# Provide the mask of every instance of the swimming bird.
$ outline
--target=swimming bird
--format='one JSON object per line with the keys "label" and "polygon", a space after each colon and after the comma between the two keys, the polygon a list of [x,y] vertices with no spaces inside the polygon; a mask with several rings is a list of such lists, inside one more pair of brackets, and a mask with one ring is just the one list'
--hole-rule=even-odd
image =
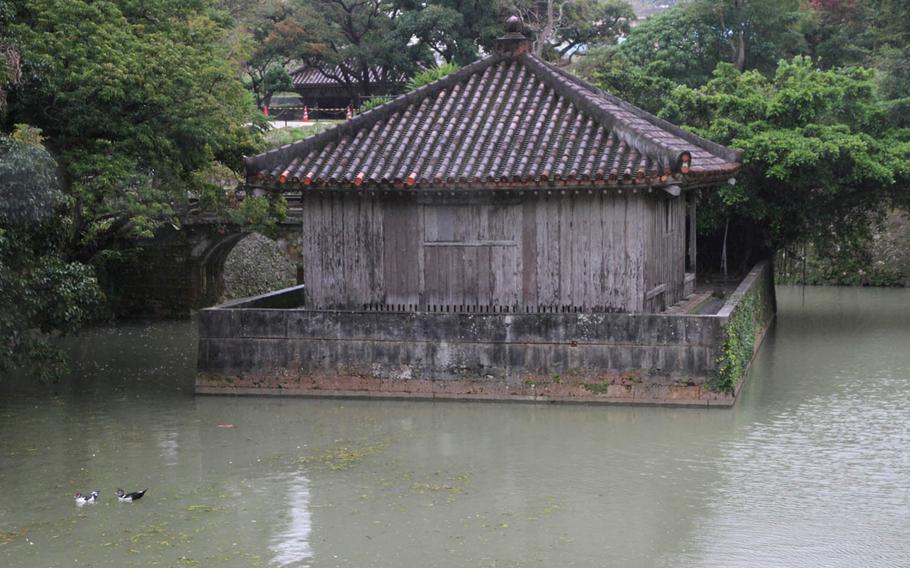
{"label": "swimming bird", "polygon": [[128,493],[125,493],[122,489],[118,488],[116,491],[116,494],[120,502],[131,502],[139,499],[143,497],[147,490],[147,488],[141,491],[137,491]]}
{"label": "swimming bird", "polygon": [[90,494],[85,495],[81,492],[76,492],[74,497],[76,504],[81,505],[88,503],[95,503],[99,494],[99,491],[95,490],[88,493]]}

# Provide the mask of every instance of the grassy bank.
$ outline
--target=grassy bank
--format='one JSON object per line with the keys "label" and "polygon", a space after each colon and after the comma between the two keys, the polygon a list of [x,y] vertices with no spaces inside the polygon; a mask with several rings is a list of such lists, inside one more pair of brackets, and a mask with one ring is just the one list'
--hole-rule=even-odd
{"label": "grassy bank", "polygon": [[326,130],[344,121],[336,120],[322,120],[312,122],[305,126],[282,127],[282,121],[276,121],[273,128],[266,133],[264,137],[267,145],[266,150],[272,149],[310,137]]}

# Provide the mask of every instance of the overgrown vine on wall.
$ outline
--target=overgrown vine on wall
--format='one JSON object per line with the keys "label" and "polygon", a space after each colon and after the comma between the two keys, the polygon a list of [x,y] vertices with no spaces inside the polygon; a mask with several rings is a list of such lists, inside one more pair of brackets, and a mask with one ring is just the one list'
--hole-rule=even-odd
{"label": "overgrown vine on wall", "polygon": [[712,390],[722,391],[732,393],[742,377],[753,354],[755,339],[755,295],[750,294],[742,298],[739,305],[731,315],[725,328],[725,334],[721,354],[717,361],[718,367],[717,380],[711,384]]}
{"label": "overgrown vine on wall", "polygon": [[724,329],[724,339],[720,355],[717,360],[717,373],[715,378],[708,386],[711,390],[725,392],[732,394],[745,375],[746,370],[754,354],[757,331],[762,329],[773,316],[774,310],[773,301],[768,292],[773,283],[772,269],[768,267],[742,298],[731,314]]}

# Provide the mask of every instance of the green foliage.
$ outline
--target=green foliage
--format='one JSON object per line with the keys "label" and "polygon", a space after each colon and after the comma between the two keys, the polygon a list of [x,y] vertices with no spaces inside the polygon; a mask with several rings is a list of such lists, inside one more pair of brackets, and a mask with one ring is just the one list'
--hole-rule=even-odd
{"label": "green foliage", "polygon": [[93,316],[101,298],[93,268],[85,264],[63,260],[59,250],[68,228],[66,219],[53,214],[63,200],[56,177],[56,163],[44,148],[34,142],[37,132],[19,127],[17,139],[0,136],[0,372],[19,367],[26,368],[43,379],[55,378],[63,369],[63,358],[51,341],[54,334],[75,332]]}
{"label": "green foliage", "polygon": [[2,15],[0,15],[0,121],[5,116],[7,105],[7,86],[17,83],[21,76],[20,61],[18,50],[4,37],[3,29],[4,25]]}
{"label": "green foliage", "polygon": [[456,64],[446,63],[433,68],[427,69],[416,74],[408,83],[407,90],[412,91],[442,78],[457,71],[459,68]]}
{"label": "green foliage", "polygon": [[708,230],[717,229],[730,215],[752,221],[763,231],[756,246],[768,251],[811,239],[820,245],[854,237],[869,230],[869,216],[881,213],[886,205],[899,198],[906,186],[910,151],[906,133],[887,130],[882,108],[875,97],[874,73],[859,69],[823,71],[813,67],[808,57],[782,61],[772,79],[755,71],[739,72],[730,65],[720,64],[708,84],[696,89],[678,86],[670,93],[660,114],[668,120],[686,125],[707,138],[744,150],[744,166],[735,186],[725,185],[712,195],[703,211]]}
{"label": "green foliage", "polygon": [[[740,70],[757,69],[763,72],[773,72],[779,58],[806,52],[805,43],[798,24],[805,17],[797,0],[764,0],[760,2],[745,2],[741,0],[693,0],[654,15],[633,29],[624,42],[606,54],[600,53],[599,78],[608,90],[619,93],[631,90],[636,83],[648,89],[647,100],[658,97],[667,82],[695,87],[706,83],[719,63],[730,63]],[[594,71],[587,71],[587,76],[594,77]],[[631,71],[633,78],[625,77]]]}
{"label": "green foliage", "polygon": [[46,219],[61,202],[58,179],[56,173],[57,164],[41,143],[40,131],[19,124],[13,134],[9,137],[0,136],[0,216],[1,226],[27,227]]}
{"label": "green foliage", "polygon": [[[739,228],[736,254],[749,259],[810,240],[818,251],[854,251],[856,242],[869,239],[876,222],[888,207],[910,203],[908,167],[910,108],[910,57],[906,57],[910,11],[888,0],[871,0],[867,3],[814,0],[803,6],[792,0],[761,2],[693,0],[654,16],[634,29],[622,45],[595,50],[574,68],[615,95],[708,138],[744,150],[744,166],[735,186],[726,185],[713,192],[699,208],[699,230],[704,234],[720,234],[730,221]],[[810,53],[812,57],[785,57],[795,53]],[[859,64],[874,65],[879,71],[855,66]],[[837,68],[838,60],[854,66]]]}
{"label": "green foliage", "polygon": [[217,188],[194,186],[194,172],[207,167],[215,158],[239,166],[239,155],[254,144],[254,134],[244,125],[252,120],[252,105],[230,60],[227,23],[205,0],[178,3],[165,1],[136,3],[125,0],[93,2],[85,0],[11,0],[15,14],[9,30],[22,54],[23,78],[10,94],[10,119],[41,127],[49,147],[59,158],[73,223],[68,250],[69,257],[90,261],[117,239],[130,235],[150,235],[156,224],[171,218],[174,205],[184,202],[188,190],[198,194]]}
{"label": "green foliage", "polygon": [[805,39],[802,33],[802,21],[806,16],[802,10],[803,4],[800,0],[692,0],[681,7],[710,31],[710,35],[704,38],[706,44],[715,46],[718,62],[731,62],[738,70],[755,69],[772,73],[779,59],[806,53]]}
{"label": "green foliage", "polygon": [[[706,82],[720,59],[714,31],[710,25],[682,6],[678,6],[669,10],[656,14],[632,30],[627,39],[611,54],[609,62],[614,63],[618,60],[626,72],[632,68],[646,77],[661,78],[680,84],[695,86]],[[622,80],[622,73],[614,73],[606,66],[601,70],[605,80],[613,77]]]}
{"label": "green foliage", "polygon": [[609,382],[604,382],[602,383],[583,383],[583,388],[589,392],[593,394],[602,395],[606,395],[609,391],[609,387],[611,386]]}
{"label": "green foliage", "polygon": [[747,295],[742,299],[740,304],[730,317],[724,331],[724,340],[717,363],[718,367],[717,375],[708,387],[712,390],[733,393],[742,379],[754,353],[755,339],[755,325],[754,321],[756,306],[755,296]]}
{"label": "green foliage", "polygon": [[[397,3],[386,0],[310,0],[300,4],[299,20],[307,33],[305,40],[298,45],[298,58],[311,67],[319,69],[342,84],[352,98],[372,95],[375,81],[394,81],[402,74],[409,75],[432,60],[430,49],[424,42],[413,42],[413,27],[401,26],[406,10],[398,8]],[[414,8],[413,3],[405,2],[404,6]]]}
{"label": "green foliage", "polygon": [[393,97],[385,95],[386,96],[375,96],[362,103],[358,109],[358,113],[362,113],[366,112],[391,101]]}
{"label": "green foliage", "polygon": [[395,23],[398,35],[402,37],[411,37],[447,62],[465,65],[477,59],[481,47],[489,50],[495,38],[502,34],[502,20],[498,3],[494,1],[459,0],[430,0],[420,2],[410,1],[398,3],[402,11]]}
{"label": "green foliage", "polygon": [[575,73],[621,99],[633,102],[641,108],[653,113],[659,112],[665,101],[666,95],[678,85],[674,81],[663,76],[648,67],[641,67],[631,61],[622,50],[612,46],[594,49],[583,58],[577,59],[572,68]]}
{"label": "green foliage", "polygon": [[272,95],[279,92],[293,89],[293,81],[286,69],[281,66],[273,65],[266,68],[263,74],[262,80],[255,92],[262,97],[263,102],[270,100]]}
{"label": "green foliage", "polygon": [[757,277],[751,286],[739,300],[729,317],[724,328],[724,339],[720,355],[717,360],[717,374],[707,386],[714,391],[733,393],[743,378],[755,352],[756,343],[774,316],[774,309],[772,272],[770,267],[766,267]]}
{"label": "green foliage", "polygon": [[806,30],[810,51],[822,68],[850,65],[873,67],[878,71],[878,82],[880,96],[888,102],[888,122],[896,126],[910,127],[910,30],[910,3],[892,0],[870,0],[845,2],[832,0],[810,0],[809,5],[813,17]]}
{"label": "green foliage", "polygon": [[263,195],[249,195],[241,192],[228,202],[225,213],[229,221],[239,225],[245,225],[254,231],[267,235],[272,235],[276,228],[276,223],[286,218],[287,214],[287,203],[282,195],[271,193]]}
{"label": "green foliage", "polygon": [[631,22],[635,20],[635,14],[631,5],[625,0],[584,0],[567,3],[563,15],[565,22],[557,34],[555,50],[563,57],[570,56],[580,47],[588,48],[603,45],[615,44],[619,38],[628,34],[631,29]]}
{"label": "green foliage", "polygon": [[241,37],[238,43],[243,56],[241,67],[247,87],[254,93],[257,108],[262,108],[275,92],[293,89],[293,83],[287,71],[288,64],[295,58],[298,46],[306,37],[305,30],[298,20],[298,8],[287,1],[270,1],[257,2],[252,5],[236,11],[239,22],[238,31]]}

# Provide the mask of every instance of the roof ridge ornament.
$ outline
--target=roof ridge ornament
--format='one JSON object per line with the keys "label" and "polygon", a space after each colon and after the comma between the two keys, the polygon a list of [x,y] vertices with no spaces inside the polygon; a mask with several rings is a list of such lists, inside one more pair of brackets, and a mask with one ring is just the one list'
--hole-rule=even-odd
{"label": "roof ridge ornament", "polygon": [[504,22],[505,34],[495,40],[495,53],[503,57],[516,57],[529,52],[531,47],[531,41],[523,32],[524,25],[518,16],[512,15]]}

